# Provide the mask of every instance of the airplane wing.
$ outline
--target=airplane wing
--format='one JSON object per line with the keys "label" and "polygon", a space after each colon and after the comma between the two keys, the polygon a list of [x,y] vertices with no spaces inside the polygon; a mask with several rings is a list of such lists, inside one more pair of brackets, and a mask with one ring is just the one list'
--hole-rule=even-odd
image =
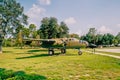
{"label": "airplane wing", "polygon": [[41,47],[46,48],[54,47],[55,48],[59,47],[63,47],[63,42],[59,39],[24,39],[23,41],[31,43],[33,41],[37,41],[41,42]]}

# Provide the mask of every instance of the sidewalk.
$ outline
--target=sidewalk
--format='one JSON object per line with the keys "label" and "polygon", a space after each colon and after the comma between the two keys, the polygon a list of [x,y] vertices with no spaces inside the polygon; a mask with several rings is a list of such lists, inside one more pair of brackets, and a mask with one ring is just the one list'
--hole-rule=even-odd
{"label": "sidewalk", "polygon": [[118,56],[107,54],[102,53],[98,52],[92,53],[94,52],[88,51],[84,51],[87,52],[100,55],[112,57],[118,59],[120,59],[120,56]]}
{"label": "sidewalk", "polygon": [[95,52],[95,54],[106,56],[112,57],[115,58],[120,59],[120,56],[110,55],[111,54],[106,54]]}

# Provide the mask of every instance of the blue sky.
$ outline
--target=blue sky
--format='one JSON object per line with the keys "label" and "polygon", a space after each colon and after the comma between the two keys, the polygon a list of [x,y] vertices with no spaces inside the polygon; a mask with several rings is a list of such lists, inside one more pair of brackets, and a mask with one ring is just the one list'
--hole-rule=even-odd
{"label": "blue sky", "polygon": [[29,17],[29,23],[33,23],[37,25],[38,29],[39,28],[41,19],[44,17],[56,17],[58,20],[58,22],[64,21],[68,26],[70,30],[70,33],[76,33],[80,35],[82,35],[88,32],[89,28],[94,27],[97,29],[98,33],[111,33],[116,35],[119,31],[120,33],[120,0],[16,0],[21,3],[22,6],[24,6],[25,14],[27,14]]}

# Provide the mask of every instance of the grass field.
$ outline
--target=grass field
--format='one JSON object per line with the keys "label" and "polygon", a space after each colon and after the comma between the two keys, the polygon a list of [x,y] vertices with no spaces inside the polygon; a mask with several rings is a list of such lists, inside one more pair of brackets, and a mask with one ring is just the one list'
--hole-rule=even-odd
{"label": "grass field", "polygon": [[10,80],[120,80],[120,60],[108,57],[97,55],[89,53],[83,52],[83,55],[79,56],[77,53],[77,51],[70,49],[68,49],[66,54],[65,55],[61,54],[58,54],[61,52],[57,51],[56,50],[57,54],[53,56],[49,56],[46,49],[38,49],[40,48],[32,49],[27,49],[9,48],[3,48],[3,54],[0,54],[0,80],[4,79],[7,80],[7,79]]}

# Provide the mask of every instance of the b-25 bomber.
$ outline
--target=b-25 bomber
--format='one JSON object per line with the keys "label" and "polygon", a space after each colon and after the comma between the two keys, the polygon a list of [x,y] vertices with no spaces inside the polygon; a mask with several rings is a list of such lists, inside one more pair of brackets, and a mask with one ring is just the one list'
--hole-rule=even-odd
{"label": "b-25 bomber", "polygon": [[48,53],[49,55],[53,55],[55,52],[54,48],[55,49],[57,49],[61,50],[61,53],[65,54],[66,53],[66,49],[77,49],[78,50],[78,54],[81,55],[82,55],[82,51],[80,49],[83,45],[84,47],[89,45],[88,44],[86,41],[82,41],[75,38],[58,38],[56,39],[27,39],[23,40],[26,42],[29,41],[33,42],[31,41],[38,41],[42,44],[40,46],[44,48],[47,48],[48,49]]}

